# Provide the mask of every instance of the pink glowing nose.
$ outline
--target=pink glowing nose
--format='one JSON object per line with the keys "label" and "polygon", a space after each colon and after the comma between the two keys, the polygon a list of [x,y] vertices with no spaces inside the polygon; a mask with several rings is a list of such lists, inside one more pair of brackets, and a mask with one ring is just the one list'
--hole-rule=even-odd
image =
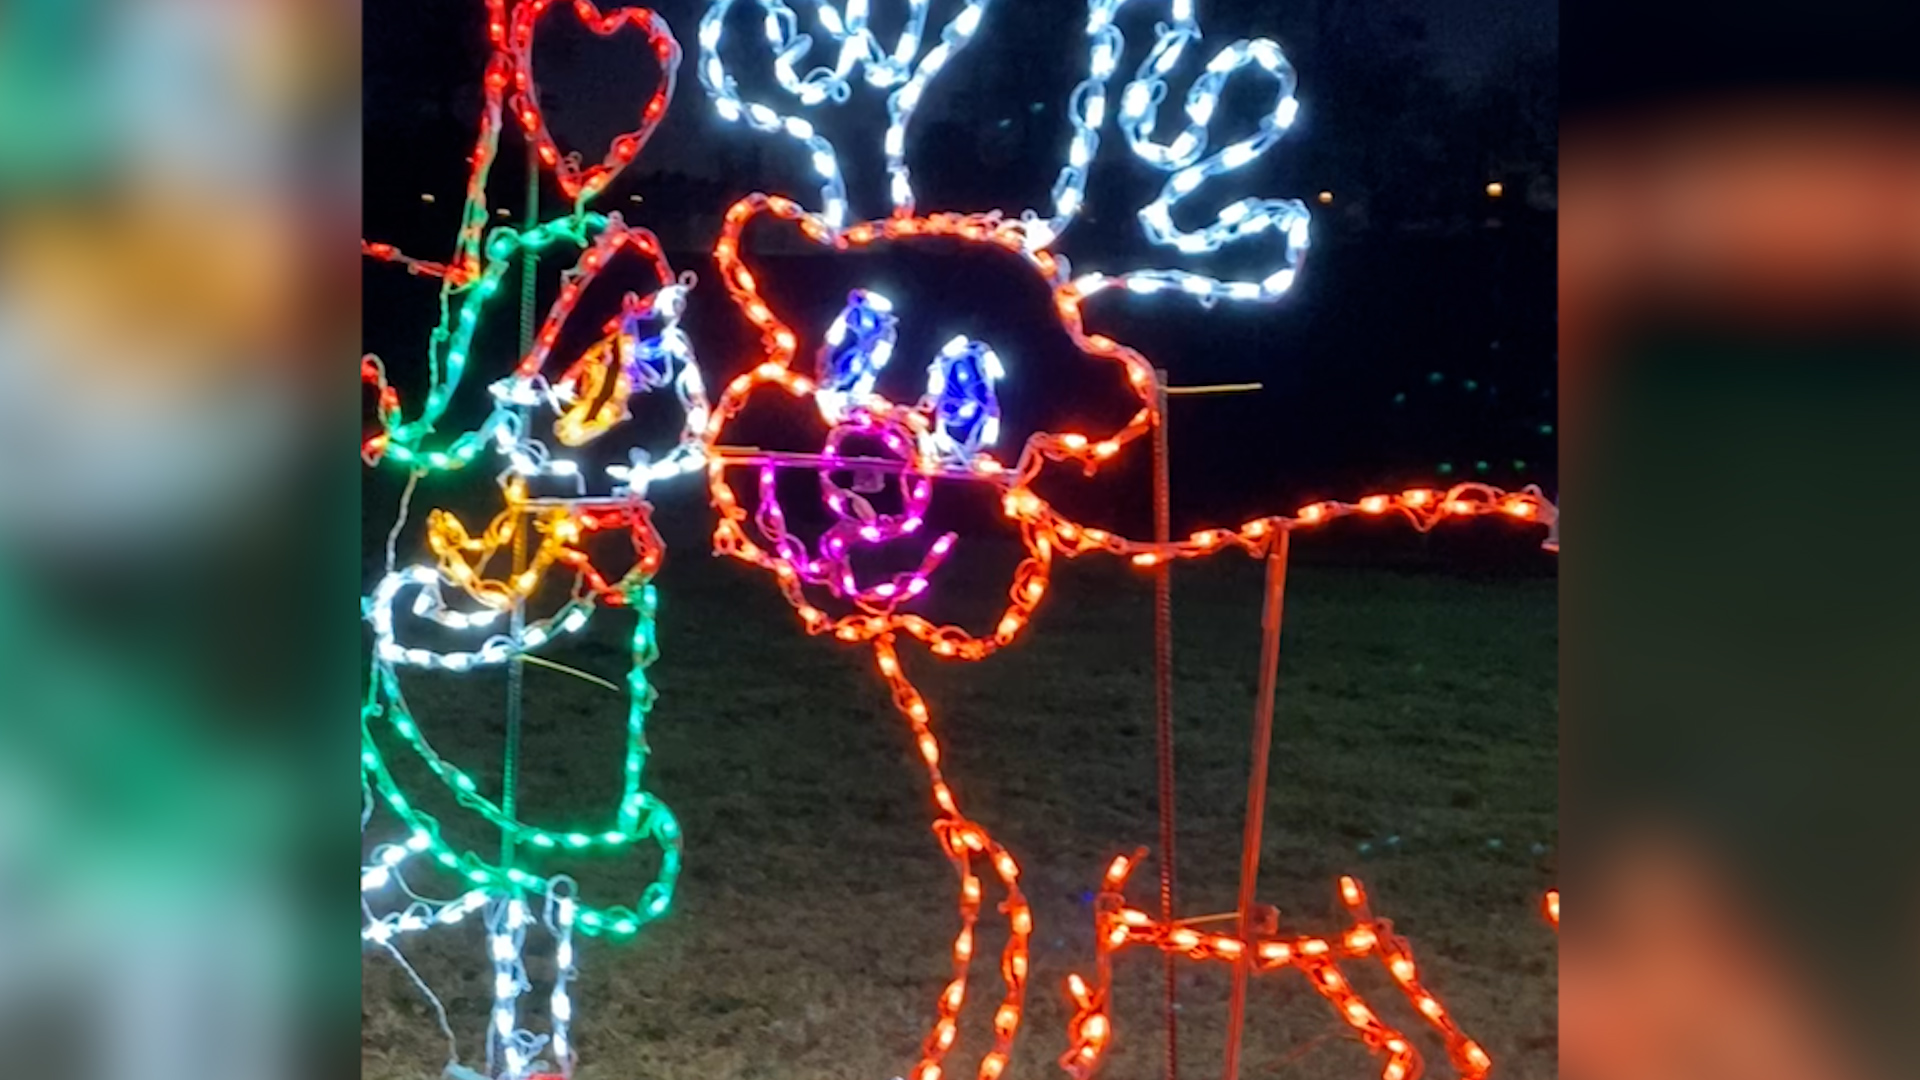
{"label": "pink glowing nose", "polygon": [[[808,583],[826,586],[837,596],[860,603],[887,605],[920,596],[928,590],[927,578],[951,549],[955,537],[951,533],[936,539],[918,567],[871,586],[860,585],[851,563],[855,546],[875,547],[915,534],[922,528],[932,496],[932,479],[922,470],[914,438],[902,420],[855,407],[830,430],[823,445],[818,475],[822,500],[836,519],[819,539],[819,559],[812,558],[802,543],[786,534],[784,513],[779,503],[774,466],[763,466],[760,473],[761,507],[758,514],[786,558]],[[901,506],[894,514],[877,511],[867,496],[884,489],[889,478],[897,485]],[[850,446],[876,444],[883,449],[872,457],[851,452]],[[836,476],[851,473],[852,483],[844,486]]]}

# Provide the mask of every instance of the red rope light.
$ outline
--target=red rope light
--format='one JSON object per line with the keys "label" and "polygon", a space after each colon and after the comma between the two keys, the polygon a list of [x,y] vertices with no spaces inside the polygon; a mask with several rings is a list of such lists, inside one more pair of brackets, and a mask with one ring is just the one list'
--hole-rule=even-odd
{"label": "red rope light", "polygon": [[532,347],[516,368],[515,374],[526,379],[542,372],[561,332],[587,288],[619,253],[630,251],[648,263],[660,285],[671,285],[678,279],[665,256],[659,238],[648,228],[628,225],[616,215],[610,215],[607,226],[584,251],[574,266],[562,275],[560,293],[535,337]]}
{"label": "red rope light", "polygon": [[660,69],[660,82],[640,113],[640,126],[613,139],[602,162],[582,170],[578,153],[561,154],[540,107],[533,62],[534,27],[538,19],[555,4],[555,0],[531,0],[515,7],[508,25],[506,48],[512,62],[513,112],[543,165],[552,170],[568,201],[579,204],[599,194],[633,161],[663,119],[674,89],[681,51],[665,20],[647,8],[625,7],[604,14],[589,0],[576,0],[568,5],[582,25],[600,37],[610,37],[629,25],[643,32]]}
{"label": "red rope light", "polygon": [[504,106],[508,104],[543,166],[551,170],[567,201],[580,206],[600,193],[636,158],[662,120],[674,90],[681,52],[665,20],[649,9],[629,7],[603,13],[589,0],[575,0],[567,5],[584,27],[604,38],[632,25],[647,37],[649,50],[660,66],[660,83],[640,111],[640,127],[614,138],[601,163],[582,170],[578,153],[561,154],[540,107],[533,66],[534,24],[556,0],[532,0],[514,5],[510,15],[505,0],[487,0],[488,39],[493,48],[483,79],[483,104],[467,180],[461,222],[452,258],[443,263],[409,256],[393,244],[362,240],[364,256],[403,266],[412,274],[441,279],[450,293],[464,288],[479,276],[484,234],[489,222],[487,180],[497,155]]}

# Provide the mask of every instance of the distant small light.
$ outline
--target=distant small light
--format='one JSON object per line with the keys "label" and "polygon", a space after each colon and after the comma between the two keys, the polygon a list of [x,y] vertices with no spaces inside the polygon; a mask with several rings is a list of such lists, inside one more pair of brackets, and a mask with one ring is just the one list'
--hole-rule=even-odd
{"label": "distant small light", "polygon": [[422,202],[428,204],[432,204],[437,201],[435,196],[430,193],[423,193],[420,197]]}
{"label": "distant small light", "polygon": [[643,202],[643,196],[636,194],[630,196],[630,202],[634,204],[639,204]]}
{"label": "distant small light", "polygon": [[501,208],[496,211],[496,216],[503,218],[507,218],[511,216],[511,212],[505,208]]}
{"label": "distant small light", "polygon": [[1498,181],[1487,183],[1486,192],[1489,197],[1496,198],[1501,197],[1504,191],[1504,187],[1502,183]]}
{"label": "distant small light", "polygon": [[1333,192],[1324,190],[1318,193],[1318,202],[1324,205],[1333,203]]}

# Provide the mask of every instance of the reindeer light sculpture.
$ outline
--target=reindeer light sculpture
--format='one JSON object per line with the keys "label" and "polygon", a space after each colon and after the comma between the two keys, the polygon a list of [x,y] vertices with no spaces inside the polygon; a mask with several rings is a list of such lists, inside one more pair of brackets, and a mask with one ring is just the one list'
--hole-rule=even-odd
{"label": "reindeer light sculpture", "polygon": [[[1443,520],[1491,514],[1549,524],[1555,511],[1535,488],[1511,494],[1478,484],[1368,496],[1353,503],[1326,502],[1165,543],[1136,541],[1068,518],[1034,490],[1040,475],[1063,464],[1091,476],[1159,423],[1160,382],[1151,363],[1133,348],[1086,328],[1083,309],[1095,296],[1171,293],[1201,302],[1274,300],[1290,289],[1309,242],[1308,211],[1296,200],[1244,199],[1225,205],[1203,229],[1181,229],[1173,213],[1210,179],[1253,163],[1278,142],[1298,113],[1293,69],[1274,41],[1237,41],[1212,55],[1185,98],[1186,126],[1168,142],[1156,142],[1156,120],[1170,73],[1202,39],[1192,0],[1180,0],[1114,108],[1107,91],[1126,46],[1116,19],[1127,0],[1092,0],[1088,8],[1089,72],[1069,99],[1074,132],[1046,214],[923,212],[916,206],[905,147],[928,83],[976,38],[990,0],[966,0],[927,49],[927,0],[911,0],[901,33],[889,46],[871,29],[864,0],[807,3],[820,37],[801,32],[799,14],[781,0],[756,0],[781,105],[750,99],[723,53],[736,0],[715,0],[699,27],[699,78],[722,118],[793,143],[821,183],[817,210],[781,195],[753,194],[729,207],[714,255],[732,302],[758,333],[759,355],[716,399],[704,433],[717,551],[771,573],[807,632],[870,648],[928,773],[936,837],[958,875],[960,928],[951,950],[953,968],[911,1078],[941,1080],[957,1036],[984,893],[981,863],[1001,884],[1008,932],[1000,963],[1004,991],[992,1017],[992,1044],[976,1066],[982,1080],[1002,1075],[1025,1007],[1033,913],[1021,891],[1019,862],[983,825],[965,814],[945,774],[929,705],[902,669],[900,644],[916,640],[940,660],[980,661],[1014,642],[1047,592],[1054,559],[1100,551],[1148,568],[1237,547],[1262,558],[1290,531],[1349,515],[1400,514],[1424,531]],[[837,318],[821,330],[797,326],[768,303],[742,242],[748,226],[761,219],[794,229],[805,244],[828,253],[958,242],[1044,284],[1059,325],[1077,350],[1119,374],[1134,404],[1131,418],[1109,431],[1032,431],[1011,462],[996,456],[1005,365],[989,343],[956,337],[929,360],[925,395],[897,403],[875,391],[879,373],[893,360],[897,315],[890,300],[869,288],[856,289]],[[1261,238],[1277,243],[1277,259],[1258,276],[1224,280],[1179,267],[1077,275],[1054,249],[1080,213],[1105,124],[1114,114],[1132,157],[1167,175],[1159,194],[1137,214],[1148,241],[1190,256]],[[938,483],[988,487],[1026,546],[999,617],[983,632],[938,622],[917,612],[957,537],[921,538]],[[885,218],[850,223],[846,179],[836,148],[802,112],[847,101],[857,79],[889,92],[882,145],[892,210]],[[810,401],[825,429],[818,453],[734,450],[723,442],[730,426],[761,394]],[[1253,134],[1214,149],[1208,136],[1225,83],[1243,71],[1272,81],[1275,97]],[[812,548],[793,534],[776,488],[782,469],[814,470],[831,523]],[[1070,1070],[1090,1071],[1110,1033],[1103,952],[1098,990],[1078,981]],[[915,568],[864,583],[854,571],[852,553],[912,539],[927,545]],[[896,477],[900,509],[886,513],[832,476],[851,471]],[[1381,923],[1362,915],[1384,957],[1399,958]],[[744,499],[729,473],[752,469],[758,482]],[[1404,1080],[1414,1066],[1397,1056],[1386,1080]],[[832,61],[799,73],[817,45]],[[1475,1047],[1460,1058],[1469,1074],[1484,1054]],[[878,447],[867,455],[850,452],[856,442]],[[1114,906],[1124,872],[1109,882]]]}

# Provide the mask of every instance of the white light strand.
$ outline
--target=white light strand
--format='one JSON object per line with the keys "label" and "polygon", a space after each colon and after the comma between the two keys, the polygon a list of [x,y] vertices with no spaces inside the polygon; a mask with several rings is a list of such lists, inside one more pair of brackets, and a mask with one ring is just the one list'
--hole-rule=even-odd
{"label": "white light strand", "polygon": [[551,1036],[550,1051],[554,1063],[564,1077],[572,1077],[574,1058],[569,1037],[571,1021],[574,1013],[569,987],[577,972],[573,936],[577,906],[575,882],[562,874],[549,881],[544,920],[555,941],[555,979],[550,998]]}
{"label": "white light strand", "polygon": [[[1268,39],[1240,40],[1214,54],[1189,89],[1185,102],[1186,126],[1165,144],[1154,140],[1158,114],[1168,92],[1167,76],[1203,37],[1190,0],[1174,0],[1171,22],[1158,25],[1156,42],[1121,95],[1117,122],[1134,156],[1169,175],[1159,194],[1137,214],[1147,239],[1187,255],[1206,254],[1270,231],[1284,238],[1283,264],[1255,280],[1227,281],[1180,269],[1150,269],[1119,275],[1087,274],[1075,281],[1084,296],[1115,286],[1140,295],[1172,290],[1208,305],[1218,300],[1249,301],[1274,299],[1290,287],[1309,240],[1309,214],[1303,202],[1290,199],[1242,199],[1223,208],[1213,222],[1197,230],[1183,230],[1173,221],[1175,209],[1213,177],[1242,168],[1260,158],[1282,137],[1298,113],[1294,71],[1279,46]],[[1115,19],[1128,0],[1090,0],[1087,33],[1090,45],[1089,73],[1069,97],[1068,115],[1074,129],[1066,161],[1052,190],[1053,212],[1043,221],[1035,210],[1024,213],[1028,249],[1039,251],[1051,245],[1084,207],[1088,177],[1108,111],[1108,85],[1126,45]],[[1226,81],[1247,67],[1255,67],[1276,83],[1276,102],[1253,134],[1208,154],[1209,132]]]}
{"label": "white light strand", "polygon": [[[976,35],[989,0],[969,0],[940,32],[939,43],[914,62],[924,38],[931,0],[909,0],[906,21],[892,48],[883,46],[869,25],[867,0],[847,0],[843,9],[829,0],[812,0],[823,39],[838,46],[834,67],[818,66],[801,75],[797,68],[812,48],[814,37],[800,32],[798,15],[781,0],[754,0],[763,13],[762,27],[777,84],[803,108],[845,103],[851,93],[850,80],[857,70],[868,86],[894,90],[888,100],[889,121],[883,140],[891,203],[903,216],[913,213],[914,198],[905,153],[906,131],[932,80]],[[736,79],[720,55],[726,17],[736,0],[714,0],[701,20],[699,75],[721,118],[728,122],[743,121],[754,129],[800,142],[821,185],[821,217],[835,233],[847,224],[848,205],[845,179],[834,148],[806,119],[742,97]]]}
{"label": "white light strand", "polygon": [[[702,18],[698,33],[700,50],[699,77],[723,121],[744,121],[758,131],[783,135],[802,144],[821,182],[822,215],[836,231],[846,222],[846,187],[832,145],[802,117],[785,115],[764,104],[747,102],[739,94],[737,82],[720,55],[725,19],[735,0],[716,0]],[[803,76],[794,75],[794,63],[811,49],[812,38],[797,32],[797,18],[791,8],[778,0],[756,0],[765,14],[764,28],[777,80],[803,107],[844,101],[851,94],[847,78],[865,55],[865,36],[850,32],[836,12],[822,20],[828,37],[841,42],[835,68],[818,67]],[[830,4],[820,3],[823,12],[832,10]]]}
{"label": "white light strand", "polygon": [[[439,926],[457,925],[486,904],[486,892],[475,890],[450,901],[438,903],[417,899],[410,902],[404,909],[370,920],[363,927],[362,940],[385,946],[401,936]],[[390,880],[405,889],[396,870]]]}
{"label": "white light strand", "polygon": [[[485,911],[488,924],[487,948],[494,973],[494,1002],[488,1029],[489,1049],[502,1080],[524,1076],[539,1063],[535,1060],[544,1047],[562,1076],[571,1077],[574,1061],[569,1037],[574,1010],[570,987],[578,973],[574,939],[577,911],[577,887],[572,878],[560,874],[547,881],[544,921],[555,942],[555,979],[550,995],[551,1035],[541,1038],[515,1027],[516,1000],[531,988],[524,962],[525,933],[533,920],[519,898],[490,895],[486,889],[473,889],[450,901],[431,901],[414,892],[401,875],[406,861],[430,847],[429,834],[416,830],[405,844],[382,844],[373,849],[370,862],[362,867],[361,884],[363,917],[362,940],[389,953],[404,966],[440,1016],[449,1044],[449,1063],[457,1062],[457,1049],[441,1003],[398,952],[398,938],[438,926],[457,926],[474,913]],[[374,914],[373,899],[388,890],[397,890],[410,900],[403,908],[380,917]]]}
{"label": "white light strand", "polygon": [[529,917],[524,901],[517,896],[495,897],[488,904],[488,951],[494,971],[493,1008],[488,1030],[488,1058],[490,1070],[501,1080],[524,1080],[539,1050],[546,1040],[516,1026],[517,999],[530,988],[522,956]]}
{"label": "white light strand", "polygon": [[410,610],[415,615],[456,631],[489,628],[501,613],[487,608],[465,612],[446,606],[441,586],[459,587],[444,578],[435,566],[414,565],[384,576],[365,605],[365,614],[375,633],[375,657],[382,666],[408,666],[459,672],[506,663],[515,654],[535,650],[560,637],[575,634],[586,627],[594,607],[590,597],[579,597],[569,601],[548,618],[527,624],[518,635],[495,635],[486,640],[477,651],[443,652],[401,645],[396,638],[393,613],[400,592],[408,587],[419,589]]}
{"label": "white light strand", "polygon": [[631,494],[642,497],[652,483],[698,472],[707,464],[703,436],[710,412],[704,384],[693,353],[691,342],[677,325],[678,309],[673,316],[676,323],[665,328],[659,336],[659,346],[675,368],[673,387],[685,418],[681,440],[666,456],[654,461],[645,449],[637,447],[630,449],[628,464],[608,466],[606,471],[619,485],[612,490],[614,495]]}
{"label": "white light strand", "polygon": [[[884,141],[890,198],[897,214],[910,217],[914,211],[914,199],[909,168],[905,159],[906,131],[913,115],[919,106],[931,79],[973,39],[983,19],[988,0],[969,0],[941,32],[940,44],[928,51],[905,84],[893,93],[888,100],[889,122]],[[913,0],[920,17],[924,21],[926,0]]]}
{"label": "white light strand", "polygon": [[[459,1059],[458,1042],[452,1030],[444,1004],[392,939],[402,931],[399,925],[410,912],[419,918],[416,907],[429,912],[433,909],[407,886],[401,875],[401,865],[410,854],[425,850],[431,841],[423,834],[415,833],[403,850],[394,845],[383,845],[373,851],[374,864],[362,867],[361,905],[363,916],[362,940],[382,950],[396,963],[432,1009],[447,1046],[446,1068],[457,1068]],[[370,896],[386,888],[390,884],[396,884],[414,901],[407,912],[384,918],[375,915]],[[363,840],[375,806],[372,787],[363,772],[362,780],[363,798],[361,829]]]}
{"label": "white light strand", "polygon": [[871,398],[879,375],[890,360],[897,341],[897,322],[890,299],[872,290],[855,289],[849,295],[847,304],[831,323],[817,355],[815,403],[825,421],[832,426],[844,422],[852,408],[866,406]]}

